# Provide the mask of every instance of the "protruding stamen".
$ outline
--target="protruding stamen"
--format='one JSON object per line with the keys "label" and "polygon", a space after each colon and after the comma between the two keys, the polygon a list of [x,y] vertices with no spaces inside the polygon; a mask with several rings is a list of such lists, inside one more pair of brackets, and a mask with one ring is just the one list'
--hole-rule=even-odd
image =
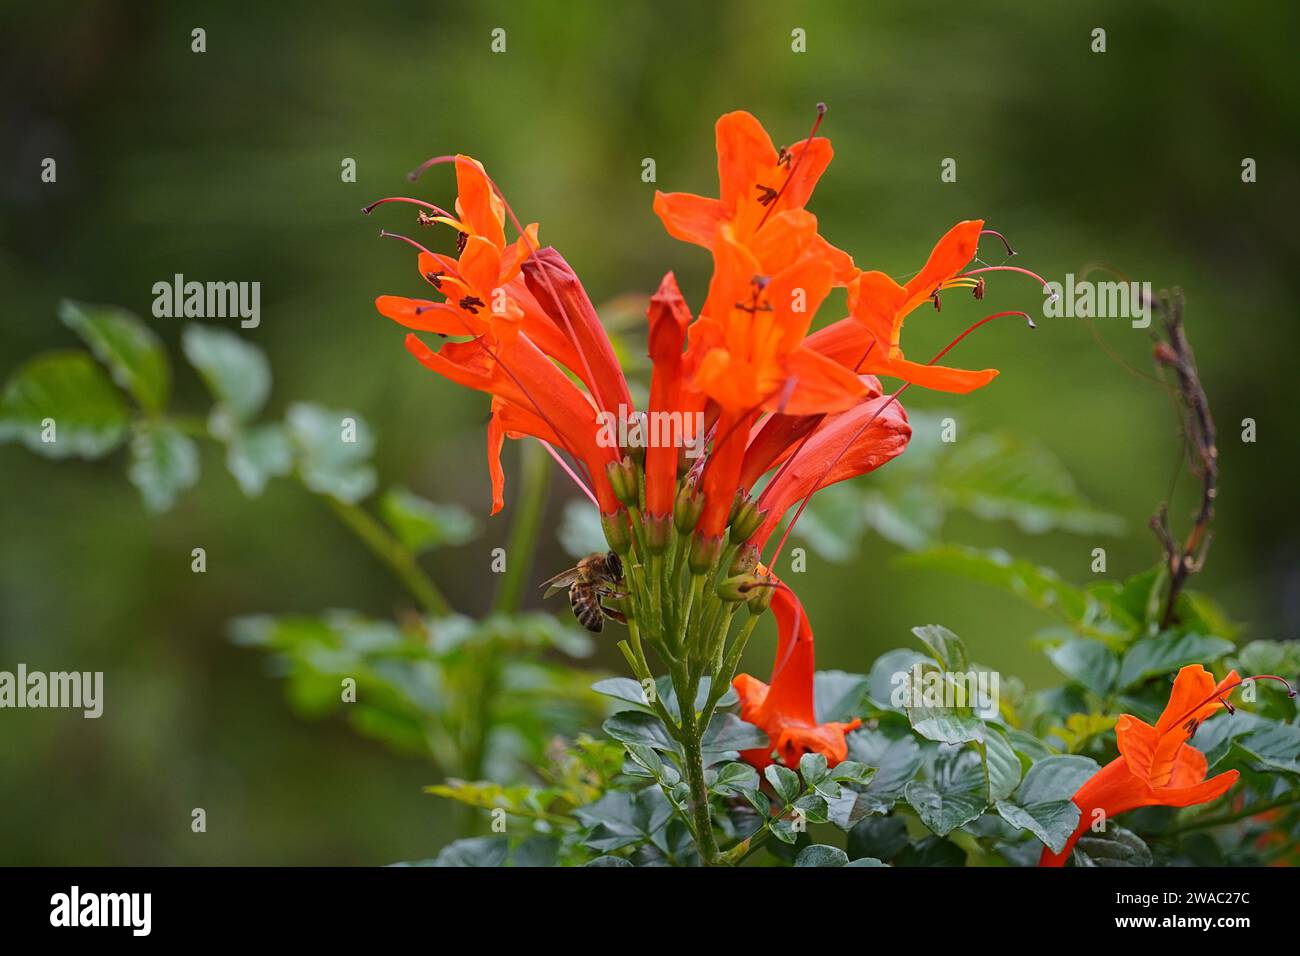
{"label": "protruding stamen", "polygon": [[394,196],[383,198],[372,203],[362,209],[363,214],[370,215],[376,207],[392,202],[406,203],[419,206],[431,212],[436,216],[454,219],[452,215],[440,207],[422,200],[409,197]]}
{"label": "protruding stamen", "polygon": [[1003,234],[995,230],[989,229],[985,229],[980,231],[980,236],[987,235],[991,235],[997,238],[1003,243],[1009,257],[1013,257],[1017,254]]}
{"label": "protruding stamen", "polygon": [[827,110],[825,102],[819,102],[816,106],[817,115],[803,148],[796,159],[790,165],[789,172],[780,188],[772,198],[770,202],[764,202],[766,210],[757,227],[761,229],[775,208],[781,196],[793,178],[819,128]]}

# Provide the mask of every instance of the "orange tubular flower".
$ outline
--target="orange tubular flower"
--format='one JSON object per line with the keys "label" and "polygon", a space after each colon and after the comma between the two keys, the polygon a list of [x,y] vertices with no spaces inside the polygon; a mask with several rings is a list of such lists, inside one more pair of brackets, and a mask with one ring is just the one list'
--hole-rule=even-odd
{"label": "orange tubular flower", "polygon": [[691,386],[713,400],[720,409],[711,459],[704,475],[705,509],[699,532],[708,539],[720,535],[728,517],[739,482],[748,431],[759,411],[804,415],[838,411],[850,407],[867,393],[867,385],[843,366],[803,346],[804,339],[815,312],[832,287],[832,267],[818,256],[808,255],[768,277],[753,252],[733,239],[730,226],[723,226],[715,250],[715,269],[703,317],[692,326],[688,363],[693,369]]}
{"label": "orange tubular flower", "polygon": [[846,733],[861,725],[861,721],[817,723],[814,698],[814,645],[812,629],[802,606],[790,588],[778,583],[773,595],[772,609],[776,617],[779,637],[771,686],[747,674],[739,674],[732,683],[741,699],[741,718],[763,729],[770,737],[770,748],[742,751],[742,758],[760,770],[773,762],[771,754],[774,750],[787,767],[797,767],[800,758],[807,752],[822,753],[830,766],[835,766],[847,757]]}
{"label": "orange tubular flower", "polygon": [[836,285],[843,285],[856,273],[851,257],[829,244],[816,233],[816,218],[802,210],[833,155],[828,139],[812,136],[798,144],[778,151],[757,119],[743,110],[722,115],[715,126],[721,198],[713,199],[687,193],[655,193],[654,208],[672,237],[714,250],[721,227],[730,226],[734,240],[769,255],[761,255],[773,272],[806,253],[813,253],[831,265]]}
{"label": "orange tubular flower", "polygon": [[[664,277],[648,308],[648,353],[652,363],[649,412],[652,417],[657,413],[685,412],[682,390],[683,347],[691,314],[673,275],[670,271]],[[667,443],[654,442],[646,449],[645,466],[645,504],[647,513],[658,518],[668,515],[672,510],[676,493],[678,450]]]}
{"label": "orange tubular flower", "polygon": [[1044,847],[1039,866],[1062,867],[1077,841],[1093,824],[1095,811],[1102,810],[1107,821],[1114,815],[1145,806],[1187,807],[1212,801],[1227,792],[1238,779],[1238,771],[1231,770],[1207,780],[1207,757],[1187,743],[1200,723],[1224,706],[1230,708],[1226,696],[1244,681],[1235,670],[1216,685],[1212,676],[1202,665],[1183,666],[1175,679],[1167,706],[1154,727],[1128,714],[1120,716],[1115,728],[1120,755],[1090,778],[1072,798],[1081,811],[1078,826],[1059,855]]}
{"label": "orange tubular flower", "polygon": [[[835,483],[869,473],[903,452],[911,438],[911,429],[902,405],[886,396],[878,396],[820,422],[802,448],[786,462],[764,489],[758,500],[758,509],[765,517],[748,542],[761,551],[789,508],[812,493]],[[766,457],[770,452],[756,441],[750,445],[755,455]],[[747,455],[745,473],[750,471],[750,460]]]}
{"label": "orange tubular flower", "polygon": [[[983,225],[983,220],[969,220],[957,224],[938,242],[922,270],[902,286],[882,272],[864,272],[849,284],[849,306],[852,317],[865,326],[872,344],[861,361],[859,371],[896,377],[920,386],[941,391],[964,393],[986,385],[998,374],[997,370],[968,371],[918,363],[906,359],[900,345],[903,323],[907,315],[927,299],[938,305],[940,291],[956,287],[970,288],[980,295],[983,287],[976,278],[960,276],[975,255]],[[836,352],[843,362],[849,360],[855,348],[847,343],[849,329],[842,329],[832,334],[827,329],[820,344],[823,349],[848,350]]]}

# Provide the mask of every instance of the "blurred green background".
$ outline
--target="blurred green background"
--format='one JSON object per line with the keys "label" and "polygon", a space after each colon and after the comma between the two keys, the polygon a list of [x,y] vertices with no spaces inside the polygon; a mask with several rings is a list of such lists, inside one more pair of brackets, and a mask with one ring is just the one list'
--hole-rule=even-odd
{"label": "blurred green background", "polygon": [[[0,13],[1,280],[0,375],[40,350],[77,344],[54,314],[60,297],[118,304],[149,317],[154,282],[172,277],[262,282],[262,327],[246,334],[270,353],[276,377],[271,413],[300,398],[361,412],[378,430],[381,479],[486,515],[489,499],[483,448],[487,402],[426,373],[403,352],[400,331],[373,311],[377,293],[420,294],[409,249],[376,239],[377,227],[413,231],[407,209],[360,217],[363,203],[396,192],[449,203],[453,178],[444,168],[410,188],[403,174],[431,154],[463,151],[482,159],[519,213],[567,256],[597,301],[651,290],[670,267],[697,306],[708,282],[708,254],[668,238],[650,208],[654,188],[716,193],[712,122],[727,109],[752,110],[781,144],[802,138],[821,99],[837,156],[812,202],[825,234],[864,267],[910,274],[954,221],[981,216],[1012,239],[1020,263],[1055,279],[1099,260],[1135,279],[1187,289],[1189,330],[1221,430],[1222,481],[1214,546],[1198,588],[1213,593],[1255,638],[1294,638],[1300,616],[1294,362],[1300,337],[1293,285],[1300,239],[1289,217],[1300,199],[1300,107],[1290,43],[1300,24],[1294,5],[1085,4],[587,3],[47,3]],[[106,716],[94,722],[68,712],[0,712],[0,863],[383,863],[429,855],[452,835],[454,809],[419,790],[437,777],[427,765],[356,737],[340,719],[307,724],[292,713],[262,654],[232,646],[224,632],[230,616],[345,606],[384,617],[411,602],[319,503],[285,480],[247,501],[207,447],[202,482],[166,517],[147,518],[118,457],[93,464],[52,462],[0,445],[0,666],[106,671]],[[1113,577],[1147,568],[1159,552],[1145,524],[1178,468],[1178,424],[1162,391],[1109,359],[1082,320],[1052,319],[1035,331],[995,322],[949,357],[959,367],[1002,369],[994,385],[964,399],[910,392],[908,407],[955,411],[963,435],[995,426],[1033,435],[1063,460],[1093,503],[1126,519],[1125,536],[1025,535],[1010,525],[953,518],[944,538],[1029,556],[1086,583],[1093,547],[1106,546]],[[891,564],[900,549],[869,535],[855,560],[835,566],[814,557],[797,585],[817,631],[820,667],[861,670],[920,623],[944,623],[964,636],[982,661],[1042,686],[1053,674],[1030,640],[1047,618],[996,591]],[[941,315],[922,310],[908,325],[908,355],[923,360],[987,310],[1041,307],[1033,282],[998,275],[983,309],[951,294]],[[488,552],[505,540],[509,511],[472,544],[436,555],[426,566],[463,611],[483,612],[492,594]],[[1149,373],[1150,338],[1124,321],[1100,320],[1096,331],[1123,360]],[[198,379],[178,363],[176,408],[207,408]],[[567,566],[549,529],[534,580]],[[751,644],[747,669],[766,675],[772,635]],[[553,529],[572,490],[557,478],[547,522]],[[181,321],[148,319],[175,352]],[[207,809],[208,834],[190,833],[190,808]],[[207,548],[208,574],[190,573],[189,551]],[[39,182],[44,156],[58,158],[57,184]],[[1242,418],[1258,421],[1258,443],[1240,443]],[[1242,158],[1257,159],[1259,182],[1241,183]],[[622,672],[609,641],[594,666]],[[957,183],[940,183],[940,161],[957,159]],[[190,52],[192,28],[207,29],[207,53]],[[507,53],[489,51],[492,28],[506,28]],[[343,158],[357,160],[358,183],[339,181]],[[1092,28],[1107,30],[1107,52],[1090,52]],[[656,159],[658,183],[641,181],[642,158]],[[807,30],[807,53],[790,51],[795,27]],[[842,315],[842,291],[818,319]],[[1180,493],[1172,513],[1184,520],[1191,499]]]}

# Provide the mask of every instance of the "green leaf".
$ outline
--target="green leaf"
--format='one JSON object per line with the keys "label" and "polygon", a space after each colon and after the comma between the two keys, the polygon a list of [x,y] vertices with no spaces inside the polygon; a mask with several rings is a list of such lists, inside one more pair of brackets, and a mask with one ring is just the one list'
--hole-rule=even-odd
{"label": "green leaf", "polygon": [[215,399],[241,422],[249,421],[262,409],[269,395],[271,383],[270,365],[263,351],[231,331],[192,323],[186,327],[182,335],[182,348],[188,360],[197,370]]}
{"label": "green leaf", "polygon": [[[921,704],[905,708],[909,721],[916,732],[927,739],[952,744],[983,740],[986,732],[983,720],[978,717],[966,691],[970,689],[969,684],[960,683],[961,674],[937,669],[931,664],[923,673],[921,683],[917,684],[912,673],[907,676],[907,700],[919,700]],[[966,702],[960,705],[961,694],[966,696]]]}
{"label": "green leaf", "polygon": [[706,766],[724,760],[736,760],[740,751],[767,747],[770,743],[769,735],[754,725],[746,722],[734,714],[720,713],[713,717],[701,740],[702,755]]}
{"label": "green leaf", "polygon": [[1022,768],[1019,757],[1006,737],[996,728],[988,727],[982,746],[978,744],[986,775],[988,801],[992,803],[1005,799],[1015,792],[1021,780]]}
{"label": "green leaf", "polygon": [[899,867],[963,867],[966,861],[966,853],[958,845],[947,839],[931,836],[915,844],[910,844],[901,851],[892,863]]}
{"label": "green leaf", "polygon": [[963,546],[947,545],[900,557],[897,562],[903,566],[942,571],[966,577],[1006,590],[1042,610],[1055,614],[1082,632],[1098,636],[1130,633],[1138,624],[1120,610],[1105,604],[1089,593],[1065,581],[1053,570],[1015,559],[1000,550],[984,551]]}
{"label": "green leaf", "polygon": [[261,494],[270,478],[289,474],[293,465],[293,450],[287,432],[283,426],[272,423],[264,425],[237,430],[227,444],[226,465],[246,496],[255,497]]}
{"label": "green leaf", "polygon": [[759,785],[758,772],[749,764],[738,762],[733,762],[726,764],[719,768],[710,787],[713,792],[726,796],[739,794],[756,789]]}
{"label": "green leaf", "polygon": [[861,857],[850,862],[845,866],[854,867],[885,867],[888,865],[879,859],[871,857]]}
{"label": "green leaf", "polygon": [[165,423],[146,423],[140,427],[131,442],[131,461],[127,476],[140,492],[147,510],[157,513],[168,510],[179,493],[197,482],[200,474],[198,448],[191,439],[173,426]]}
{"label": "green leaf", "polygon": [[851,674],[841,671],[817,671],[814,676],[814,696],[817,723],[838,722],[848,722],[863,713],[868,684],[867,679],[861,675]]}
{"label": "green leaf", "polygon": [[91,349],[98,360],[108,367],[114,381],[133,396],[144,409],[157,413],[165,407],[170,392],[171,372],[166,353],[158,336],[134,315],[124,310],[108,306],[86,305],[64,299],[59,305],[59,314],[64,324],[73,329]]}
{"label": "green leaf", "polygon": [[34,452],[50,458],[80,457],[97,459],[118,447],[126,436],[129,420],[128,411],[120,393],[88,353],[78,351],[49,352],[32,358],[10,378],[0,399],[0,441],[19,440]]}
{"label": "green leaf", "polygon": [[1100,766],[1091,758],[1075,755],[1055,755],[1038,761],[1029,769],[1018,790],[1015,802],[1021,806],[1070,799],[1087,780],[1100,770]]}
{"label": "green leaf", "polygon": [[1207,721],[1197,730],[1196,745],[1204,751],[1210,768],[1218,768],[1232,753],[1234,748],[1250,762],[1261,765],[1268,770],[1300,774],[1300,727],[1264,718],[1243,711],[1232,715]]}
{"label": "green leaf", "polygon": [[808,752],[801,756],[799,763],[799,771],[807,787],[814,787],[823,780],[828,778],[830,774],[825,756],[816,752]]}
{"label": "green leaf", "polygon": [[951,504],[966,510],[986,521],[1011,520],[1028,533],[1037,534],[1056,529],[1082,534],[1121,534],[1125,525],[1120,517],[1097,510],[1081,495],[1068,471],[1052,453],[1035,441],[1006,433],[981,433],[953,446],[942,467],[934,471],[935,484],[946,494]]}
{"label": "green leaf", "polygon": [[1111,822],[1102,835],[1086,831],[1074,848],[1073,859],[1076,866],[1093,867],[1148,867],[1153,862],[1150,850],[1136,834]]}
{"label": "green leaf", "polygon": [[794,863],[794,867],[841,867],[849,864],[849,858],[844,851],[836,847],[818,844],[814,844],[806,847],[799,852]]}
{"label": "green leaf", "polygon": [[830,775],[833,780],[842,783],[864,786],[870,783],[876,773],[875,769],[853,760],[843,760],[831,770]]}
{"label": "green leaf", "polygon": [[952,631],[940,625],[926,625],[912,628],[912,633],[927,646],[932,656],[944,670],[955,672],[962,672],[970,669],[967,651],[963,641]]}
{"label": "green leaf", "polygon": [[904,706],[894,703],[895,695],[904,693],[907,685],[899,683],[900,677],[904,677],[919,663],[923,664],[929,661],[928,656],[910,648],[890,650],[879,657],[873,664],[867,678],[867,690],[871,701],[882,708],[903,712]]}
{"label": "green leaf", "polygon": [[1011,826],[1031,832],[1055,853],[1060,853],[1079,822],[1080,810],[1070,799],[1037,802],[1024,806],[1000,799],[996,804],[997,813]]}
{"label": "green leaf", "polygon": [[314,492],[332,496],[348,503],[356,503],[369,495],[376,485],[376,472],[368,460],[374,445],[373,437],[364,419],[353,413],[333,411],[314,404],[296,403],[289,407],[286,418],[290,436],[297,454],[298,471],[305,485]]}
{"label": "green leaf", "polygon": [[443,867],[500,867],[506,863],[509,847],[506,837],[476,837],[457,840],[445,847],[433,862],[432,866]]}
{"label": "green leaf", "polygon": [[468,511],[455,504],[436,504],[399,487],[388,489],[379,501],[379,510],[384,519],[407,548],[413,552],[420,553],[439,547],[460,545],[472,539],[477,532],[476,523]]}
{"label": "green leaf", "polygon": [[988,806],[986,781],[979,763],[968,763],[946,780],[938,780],[928,783],[913,781],[905,787],[905,797],[922,821],[932,832],[941,837],[979,817]]}
{"label": "green leaf", "polygon": [[1064,675],[1100,697],[1106,697],[1111,693],[1120,671],[1120,660],[1110,648],[1098,641],[1081,639],[1067,641],[1051,649],[1047,653],[1052,662]]}
{"label": "green leaf", "polygon": [[782,801],[784,805],[792,804],[804,790],[797,774],[788,768],[775,764],[769,764],[764,771],[764,775]]}
{"label": "green leaf", "polygon": [[848,739],[850,758],[876,769],[875,775],[857,800],[858,808],[865,812],[885,813],[889,811],[902,796],[906,785],[914,778],[924,762],[921,746],[911,734],[892,739],[880,732],[860,730],[851,734]]}
{"label": "green leaf", "polygon": [[909,840],[905,821],[898,815],[881,817],[872,816],[863,819],[850,830],[847,839],[847,850],[850,857],[855,859],[863,857],[891,860],[908,844]]}
{"label": "green leaf", "polygon": [[1185,665],[1195,663],[1209,664],[1235,649],[1232,643],[1221,638],[1188,633],[1165,632],[1156,636],[1136,641],[1125,654],[1119,671],[1118,686],[1122,689],[1128,689],[1150,678],[1170,674]]}
{"label": "green leaf", "polygon": [[668,730],[659,718],[653,714],[642,711],[622,711],[611,716],[604,721],[602,728],[608,736],[623,743],[637,743],[646,745],[660,751],[676,753],[679,747],[669,734]]}

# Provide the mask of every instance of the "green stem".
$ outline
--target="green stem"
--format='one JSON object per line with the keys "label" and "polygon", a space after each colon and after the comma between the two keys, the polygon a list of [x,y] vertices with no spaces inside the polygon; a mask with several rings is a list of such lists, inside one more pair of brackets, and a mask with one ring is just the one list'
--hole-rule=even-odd
{"label": "green stem", "polygon": [[689,790],[689,804],[694,824],[695,836],[702,865],[713,866],[717,864],[718,848],[713,831],[707,787],[705,783],[701,744],[702,730],[696,719],[694,704],[696,689],[695,682],[689,678],[684,667],[680,665],[675,668],[674,681],[681,713],[681,740],[684,767]]}
{"label": "green stem", "polygon": [[394,573],[427,613],[436,617],[446,616],[452,613],[452,608],[443,594],[419,566],[414,555],[377,520],[360,506],[326,495],[325,499],[335,513]]}
{"label": "green stem", "polygon": [[539,536],[550,484],[550,475],[546,453],[539,443],[525,441],[521,446],[521,489],[519,505],[515,513],[507,546],[506,570],[500,582],[495,601],[495,610],[506,613],[514,613],[520,607]]}

